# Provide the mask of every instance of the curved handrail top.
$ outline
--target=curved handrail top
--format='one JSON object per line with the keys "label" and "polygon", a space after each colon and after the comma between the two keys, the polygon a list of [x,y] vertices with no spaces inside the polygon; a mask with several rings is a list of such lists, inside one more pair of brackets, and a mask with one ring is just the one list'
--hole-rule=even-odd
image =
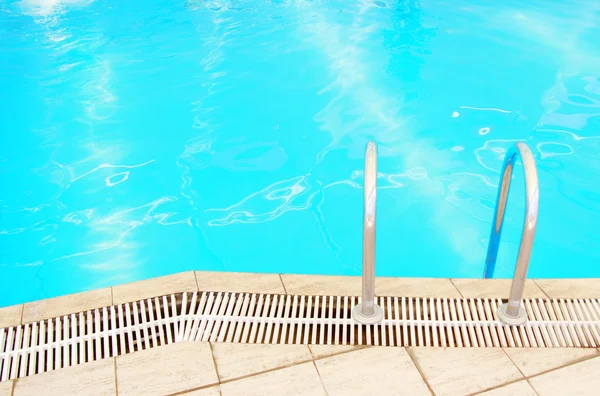
{"label": "curved handrail top", "polygon": [[514,165],[517,153],[520,157],[523,165],[526,191],[526,212],[525,227],[530,228],[534,228],[537,223],[539,199],[539,185],[537,173],[537,169],[533,155],[527,144],[519,141],[507,154],[507,156],[511,155],[505,166]]}
{"label": "curved handrail top", "polygon": [[526,201],[525,216],[519,251],[517,259],[517,264],[525,262],[524,267],[517,265],[517,269],[522,268],[526,274],[530,253],[537,224],[539,197],[539,186],[535,161],[532,153],[527,144],[523,142],[519,142],[510,147],[505,156],[501,170],[501,177],[496,200],[492,228],[489,239],[484,272],[484,277],[489,278],[493,276],[504,219],[507,202],[511,184],[514,165],[518,157],[522,159],[526,191],[525,197]]}

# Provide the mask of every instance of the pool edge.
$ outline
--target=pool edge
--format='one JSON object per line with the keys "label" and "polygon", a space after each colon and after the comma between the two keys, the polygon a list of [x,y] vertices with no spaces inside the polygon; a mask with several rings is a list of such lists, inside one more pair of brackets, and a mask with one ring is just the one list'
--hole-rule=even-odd
{"label": "pool edge", "polygon": [[[298,295],[338,295],[359,296],[361,291],[360,276],[304,275],[198,271],[187,271],[125,284],[4,307],[0,309],[0,328],[13,326],[47,319],[59,316],[173,293],[199,291],[260,293]],[[400,297],[481,298],[506,298],[509,292],[511,279],[419,278],[378,277],[376,281],[376,294],[381,296]],[[531,279],[527,281],[524,298],[600,298],[600,278],[574,278],[572,279]]]}

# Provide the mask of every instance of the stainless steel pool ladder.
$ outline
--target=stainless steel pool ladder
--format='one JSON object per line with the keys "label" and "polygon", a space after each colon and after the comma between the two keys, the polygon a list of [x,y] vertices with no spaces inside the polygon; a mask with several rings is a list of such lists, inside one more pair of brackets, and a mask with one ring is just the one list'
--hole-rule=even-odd
{"label": "stainless steel pool ladder", "polygon": [[352,317],[358,322],[364,324],[372,324],[379,323],[383,318],[383,311],[381,307],[376,304],[374,300],[375,280],[375,247],[376,225],[376,195],[377,173],[377,148],[375,142],[371,141],[367,144],[365,156],[364,179],[364,202],[363,225],[363,252],[362,275],[362,299],[360,303],[353,308]]}
{"label": "stainless steel pool ladder", "polygon": [[535,161],[529,147],[524,143],[517,143],[506,153],[501,173],[501,177],[489,241],[484,273],[484,279],[493,277],[498,251],[513,170],[517,157],[521,158],[525,175],[526,197],[525,219],[520,244],[515,270],[509,296],[508,303],[500,305],[497,314],[499,319],[506,324],[517,325],[526,322],[527,315],[522,305],[522,300],[537,223],[539,199],[539,186]]}
{"label": "stainless steel pool ladder", "polygon": [[[499,320],[510,325],[518,325],[524,323],[527,319],[527,315],[522,305],[522,299],[537,222],[539,198],[539,189],[536,165],[532,154],[528,146],[524,143],[518,143],[507,151],[502,168],[501,177],[489,241],[484,274],[484,278],[492,278],[495,267],[514,165],[518,156],[522,161],[525,175],[526,193],[526,202],[525,219],[517,261],[510,292],[508,302],[500,306],[497,313]],[[364,185],[363,253],[362,278],[362,302],[355,306],[352,312],[352,316],[358,323],[369,324],[379,323],[383,318],[383,310],[374,302],[375,292],[375,256],[377,152],[376,144],[372,141],[367,144],[365,160]]]}

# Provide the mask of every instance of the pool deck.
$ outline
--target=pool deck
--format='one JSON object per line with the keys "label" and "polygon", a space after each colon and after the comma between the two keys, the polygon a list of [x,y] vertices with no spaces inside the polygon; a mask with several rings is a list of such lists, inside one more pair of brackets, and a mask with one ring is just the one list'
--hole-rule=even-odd
{"label": "pool deck", "polygon": [[[600,350],[593,348],[439,348],[342,346],[328,345],[277,345],[189,342],[171,344],[13,380],[0,382],[0,396],[85,394],[90,395],[160,395],[175,394],[198,395],[422,395],[596,395],[600,386]],[[4,308],[0,308],[0,328],[38,321],[63,315],[183,291],[212,291],[309,295],[361,295],[360,277],[196,272],[186,272],[169,276]],[[470,298],[507,297],[510,280],[380,278],[376,285],[376,294],[388,296]],[[555,280],[528,280],[525,297],[538,298],[600,298],[600,279],[559,279]]]}

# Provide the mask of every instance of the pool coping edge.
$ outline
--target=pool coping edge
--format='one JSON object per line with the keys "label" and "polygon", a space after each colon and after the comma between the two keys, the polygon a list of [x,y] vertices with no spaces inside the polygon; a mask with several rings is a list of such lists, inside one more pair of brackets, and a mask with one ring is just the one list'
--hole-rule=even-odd
{"label": "pool coping edge", "polygon": [[[47,319],[59,316],[172,293],[191,291],[204,291],[284,294],[291,295],[338,295],[359,296],[361,291],[361,276],[310,275],[227,272],[197,271],[186,271],[169,275],[98,289],[20,304],[0,308],[0,328],[13,326]],[[507,298],[510,287],[511,279],[430,278],[377,277],[376,282],[376,294],[381,296],[400,297],[482,298]],[[581,299],[600,298],[600,278],[571,278],[567,279],[528,279],[524,297],[529,298],[577,298]]]}

